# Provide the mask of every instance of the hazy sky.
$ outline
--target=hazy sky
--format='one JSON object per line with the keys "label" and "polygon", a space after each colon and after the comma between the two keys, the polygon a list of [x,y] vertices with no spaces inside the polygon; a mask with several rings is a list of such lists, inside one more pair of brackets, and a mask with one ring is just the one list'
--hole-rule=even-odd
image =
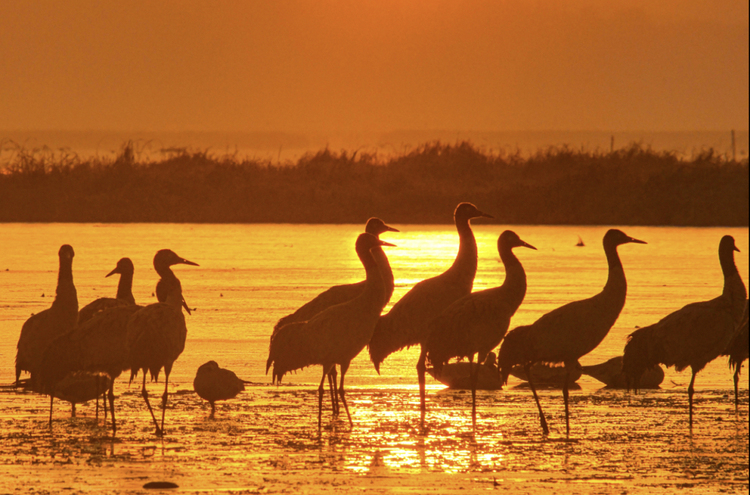
{"label": "hazy sky", "polygon": [[408,129],[503,130],[701,130],[747,129],[749,111],[748,0],[551,0],[477,1],[403,0],[133,1],[1,0],[0,5],[0,129],[295,131],[383,131]]}

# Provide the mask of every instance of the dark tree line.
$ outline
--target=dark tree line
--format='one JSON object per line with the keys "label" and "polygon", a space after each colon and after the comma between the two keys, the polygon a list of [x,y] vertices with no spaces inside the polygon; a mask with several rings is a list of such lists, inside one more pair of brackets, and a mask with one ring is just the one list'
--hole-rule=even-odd
{"label": "dark tree line", "polygon": [[495,216],[500,224],[656,225],[693,226],[747,226],[749,217],[748,160],[737,162],[708,149],[688,159],[636,145],[610,152],[591,152],[554,147],[529,156],[485,152],[467,142],[450,145],[434,141],[398,156],[383,158],[375,154],[325,150],[303,156],[295,163],[278,164],[232,156],[215,156],[205,152],[178,151],[158,161],[138,159],[129,142],[114,159],[80,159],[74,155],[52,155],[18,149],[0,170],[0,222],[200,222],[223,223],[361,223],[371,216],[379,216],[391,223],[450,223],[452,210],[459,201],[469,201]]}

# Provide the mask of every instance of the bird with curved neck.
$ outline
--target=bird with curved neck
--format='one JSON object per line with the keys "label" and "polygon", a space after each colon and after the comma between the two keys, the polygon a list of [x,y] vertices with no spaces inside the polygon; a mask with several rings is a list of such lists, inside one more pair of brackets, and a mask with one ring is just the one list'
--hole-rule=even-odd
{"label": "bird with curved neck", "polygon": [[59,263],[58,278],[55,299],[50,308],[33,315],[23,324],[17,346],[17,352],[15,368],[16,384],[22,372],[26,371],[31,374],[32,387],[37,388],[34,382],[41,364],[44,350],[56,337],[72,330],[78,322],[78,307],[77,292],[73,281],[72,264],[75,254],[73,248],[67,244],[60,247],[58,253]]}
{"label": "bird with curved neck", "polygon": [[498,360],[502,382],[506,383],[512,367],[518,364],[524,366],[537,405],[544,434],[548,434],[549,430],[531,378],[531,366],[537,362],[550,363],[564,363],[567,377],[563,386],[566,421],[566,435],[570,433],[569,422],[569,376],[578,366],[578,359],[592,351],[600,344],[616,321],[626,301],[627,285],[623,267],[617,251],[618,246],[628,243],[646,244],[645,242],[631,237],[617,229],[610,229],[603,238],[603,245],[608,265],[608,278],[603,290],[595,296],[566,304],[544,315],[532,324],[515,328],[506,335],[499,352]]}
{"label": "bird with curved neck", "polygon": [[369,344],[369,355],[378,373],[381,363],[392,353],[407,347],[425,343],[432,329],[431,322],[440,312],[456,300],[471,292],[477,267],[478,255],[476,241],[470,225],[470,220],[477,217],[494,218],[482,212],[470,203],[460,203],[456,208],[454,214],[455,225],[459,236],[459,251],[451,267],[440,275],[420,281],[397,302],[388,313],[380,317],[372,339]]}
{"label": "bird with curved neck", "polygon": [[689,409],[689,425],[692,429],[692,408],[695,377],[706,365],[726,350],[729,344],[739,331],[747,301],[747,291],[734,262],[734,252],[739,251],[732,236],[726,235],[720,240],[718,253],[724,280],[722,295],[708,301],[691,303],[661,319],[656,323],[636,330],[628,338],[623,357],[623,371],[628,376],[629,386],[637,392],[640,378],[646,368],[655,364],[663,364],[668,367],[673,366],[679,372],[690,366],[692,371],[691,381],[688,387]]}
{"label": "bird with curved neck", "polygon": [[181,284],[170,267],[179,264],[185,264],[195,266],[199,265],[187,260],[179,256],[169,249],[164,249],[157,252],[153,261],[154,268],[160,278],[156,286],[156,294],[158,302],[166,302],[171,290],[179,290],[182,308],[183,306],[188,314],[192,314],[182,294]]}
{"label": "bird with curved neck", "polygon": [[[425,359],[433,366],[434,376],[438,377],[444,365],[452,358],[468,358],[470,367],[470,382],[472,394],[472,425],[476,428],[476,401],[477,373],[480,363],[484,362],[489,354],[501,341],[507,331],[512,317],[524,299],[527,287],[526,276],[523,266],[513,252],[516,247],[536,248],[522,240],[514,231],[506,230],[498,237],[497,248],[506,273],[504,283],[497,287],[471,293],[457,300],[442,312],[433,322],[433,329],[425,345],[421,347],[420,366],[425,366]],[[423,430],[426,410],[425,398],[423,395],[420,399],[421,407],[421,426]],[[474,367],[474,355],[477,355],[477,363]]]}
{"label": "bird with curved neck", "polygon": [[116,296],[115,298],[98,298],[80,309],[78,323],[79,325],[89,320],[98,312],[111,307],[117,306],[136,305],[135,299],[132,293],[132,287],[134,272],[134,266],[132,262],[129,258],[125,257],[120,259],[117,263],[116,267],[105,276],[105,278],[116,274],[120,274]]}
{"label": "bird with curved neck", "polygon": [[362,233],[356,241],[356,251],[365,270],[366,277],[363,290],[358,296],[343,303],[329,307],[316,315],[308,321],[291,323],[280,328],[271,338],[266,369],[267,373],[273,364],[273,382],[280,383],[285,373],[313,365],[323,365],[323,374],[318,391],[319,397],[318,432],[322,432],[322,402],[325,379],[335,365],[341,366],[341,376],[338,391],[348,417],[351,428],[353,424],[345,398],[344,385],[345,376],[352,359],[356,357],[371,339],[374,328],[385,304],[385,289],[379,264],[384,256],[381,246],[394,246],[368,233]]}
{"label": "bird with curved neck", "polygon": [[[178,263],[198,266],[198,264],[177,256],[173,251],[167,249],[158,251],[154,259],[154,267],[161,276],[157,286],[157,295],[161,301],[147,306],[133,313],[128,319],[126,329],[126,337],[128,353],[128,367],[131,371],[130,382],[136,377],[140,370],[143,374],[142,394],[156,427],[156,435],[163,435],[166,406],[168,397],[168,383],[173,364],[184,349],[187,332],[182,307],[186,307],[180,282],[169,267]],[[150,373],[152,380],[158,381],[158,376],[163,367],[165,375],[165,388],[162,397],[162,417],[160,426],[156,419],[150,404],[146,387],[146,371]]]}

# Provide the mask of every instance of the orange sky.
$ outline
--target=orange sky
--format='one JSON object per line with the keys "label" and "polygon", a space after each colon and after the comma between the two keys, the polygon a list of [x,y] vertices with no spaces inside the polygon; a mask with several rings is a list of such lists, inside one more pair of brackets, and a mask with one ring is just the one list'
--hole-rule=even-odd
{"label": "orange sky", "polygon": [[748,129],[748,0],[575,0],[453,1],[423,0],[125,1],[111,2],[3,0],[0,16],[0,129],[208,130],[376,132],[404,129],[507,130],[713,130]]}

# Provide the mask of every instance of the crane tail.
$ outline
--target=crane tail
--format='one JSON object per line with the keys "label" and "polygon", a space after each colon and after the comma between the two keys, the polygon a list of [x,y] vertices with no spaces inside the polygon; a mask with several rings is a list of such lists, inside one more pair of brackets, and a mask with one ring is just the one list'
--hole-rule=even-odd
{"label": "crane tail", "polygon": [[659,363],[658,350],[658,346],[653,337],[652,327],[648,326],[637,330],[628,336],[622,361],[622,370],[625,374],[627,378],[627,386],[628,390],[638,391],[640,378],[647,369]]}

